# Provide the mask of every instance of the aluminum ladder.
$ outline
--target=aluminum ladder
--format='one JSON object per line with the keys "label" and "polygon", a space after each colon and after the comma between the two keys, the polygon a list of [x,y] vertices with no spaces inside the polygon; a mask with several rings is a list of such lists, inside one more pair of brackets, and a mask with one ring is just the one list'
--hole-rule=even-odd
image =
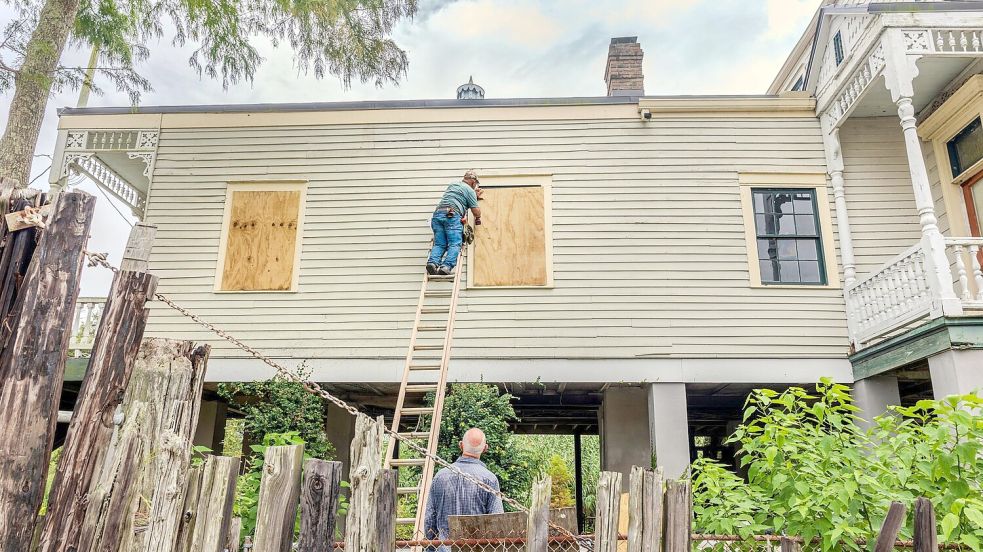
{"label": "aluminum ladder", "polygon": [[[391,429],[405,439],[409,439],[418,444],[425,440],[427,453],[434,456],[437,451],[442,411],[447,383],[447,372],[449,361],[466,247],[464,247],[452,275],[424,275]],[[427,497],[435,469],[432,458],[420,458],[420,454],[405,447],[398,447],[395,439],[389,439],[385,468],[408,468],[419,471],[415,485],[397,487],[397,496],[417,495],[415,517],[397,518],[397,525],[414,525],[414,538],[424,538],[423,527]],[[405,406],[422,402],[428,393],[434,393],[433,406]],[[415,427],[408,431],[400,428],[415,420]]]}

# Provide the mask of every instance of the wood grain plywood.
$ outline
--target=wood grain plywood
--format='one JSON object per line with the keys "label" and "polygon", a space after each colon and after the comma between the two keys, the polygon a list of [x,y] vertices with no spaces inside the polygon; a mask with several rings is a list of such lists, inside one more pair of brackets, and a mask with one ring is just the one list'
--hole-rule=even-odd
{"label": "wood grain plywood", "polygon": [[231,194],[231,209],[223,274],[222,289],[230,291],[286,291],[292,287],[295,260],[298,219],[301,191],[236,191]]}
{"label": "wood grain plywood", "polygon": [[477,229],[474,248],[474,286],[539,286],[547,284],[547,269],[545,231],[544,191],[543,187],[499,187],[484,189],[483,200],[479,203],[482,213],[482,225]]}

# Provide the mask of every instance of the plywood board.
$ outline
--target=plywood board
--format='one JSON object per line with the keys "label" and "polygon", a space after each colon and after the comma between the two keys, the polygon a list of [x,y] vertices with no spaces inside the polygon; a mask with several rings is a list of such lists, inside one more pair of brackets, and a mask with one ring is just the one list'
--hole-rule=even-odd
{"label": "plywood board", "polygon": [[474,246],[474,286],[542,286],[547,284],[547,254],[545,231],[544,189],[540,187],[497,187],[484,189],[483,200],[479,204],[482,214],[482,225],[477,228]]}
{"label": "plywood board", "polygon": [[285,291],[291,288],[295,269],[298,220],[301,191],[234,191],[230,194],[231,204],[221,289],[231,291]]}

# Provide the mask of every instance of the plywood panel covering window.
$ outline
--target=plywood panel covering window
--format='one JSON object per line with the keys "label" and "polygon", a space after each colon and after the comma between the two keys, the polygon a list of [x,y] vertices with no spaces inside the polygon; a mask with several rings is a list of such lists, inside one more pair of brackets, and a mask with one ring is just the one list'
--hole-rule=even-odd
{"label": "plywood panel covering window", "polygon": [[483,197],[479,205],[482,212],[482,225],[477,228],[473,252],[472,272],[469,284],[476,287],[501,286],[517,287],[522,286],[546,286],[551,284],[551,269],[549,259],[549,231],[548,188],[539,185],[501,186],[486,187],[487,183],[482,182],[484,189]]}
{"label": "plywood panel covering window", "polygon": [[295,287],[299,247],[299,230],[301,223],[304,191],[301,184],[230,184],[227,200],[227,213],[223,231],[223,250],[219,291],[290,291]]}

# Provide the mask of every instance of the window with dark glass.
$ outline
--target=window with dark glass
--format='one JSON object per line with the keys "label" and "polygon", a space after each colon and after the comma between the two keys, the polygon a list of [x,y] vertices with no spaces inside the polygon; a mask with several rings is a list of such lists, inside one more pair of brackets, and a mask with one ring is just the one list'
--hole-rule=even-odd
{"label": "window with dark glass", "polygon": [[837,65],[841,64],[844,58],[844,53],[842,41],[842,36],[839,31],[833,36],[833,41],[835,60]]}
{"label": "window with dark glass", "polygon": [[983,158],[983,125],[978,117],[954,137],[946,144],[954,177],[959,175]]}
{"label": "window with dark glass", "polygon": [[810,189],[764,189],[752,188],[752,194],[756,234],[757,256],[762,284],[809,284],[824,285],[826,280],[815,191]]}
{"label": "window with dark glass", "polygon": [[804,86],[804,74],[803,76],[799,76],[792,89],[792,91],[799,91],[803,90]]}

